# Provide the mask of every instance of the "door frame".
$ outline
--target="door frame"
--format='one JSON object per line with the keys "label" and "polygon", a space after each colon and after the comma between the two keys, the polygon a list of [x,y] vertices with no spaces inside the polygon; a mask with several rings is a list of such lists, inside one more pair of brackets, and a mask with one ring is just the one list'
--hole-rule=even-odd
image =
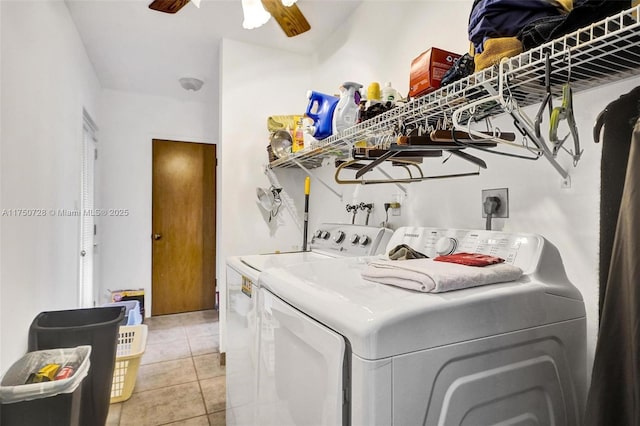
{"label": "door frame", "polygon": [[[98,280],[96,278],[96,252],[95,248],[96,236],[96,220],[92,210],[95,208],[96,192],[96,171],[98,140],[97,136],[98,127],[87,110],[83,107],[82,117],[81,166],[79,208],[78,214],[79,218],[78,227],[79,232],[78,241],[78,306],[84,308],[94,307],[98,302],[99,298]],[[89,242],[85,241],[85,236],[91,235]],[[89,199],[85,200],[85,188]],[[90,266],[89,274],[84,270]],[[92,175],[84,176],[87,171]],[[90,205],[85,205],[85,201],[89,201]],[[91,161],[91,168],[87,163]],[[88,225],[89,229],[85,229]]]}
{"label": "door frame", "polygon": [[213,227],[213,239],[212,243],[214,254],[213,264],[214,270],[214,309],[219,309],[218,296],[219,289],[218,280],[219,269],[218,254],[218,240],[219,236],[217,228],[219,211],[218,183],[220,179],[218,167],[219,147],[217,143],[208,142],[206,138],[202,138],[171,136],[164,136],[154,134],[150,135],[149,156],[151,165],[149,169],[149,177],[151,184],[151,190],[149,196],[149,205],[150,209],[149,224],[150,229],[148,242],[149,240],[150,260],[149,291],[145,298],[145,309],[148,313],[148,316],[154,316],[153,307],[153,224],[153,141],[155,140],[204,145],[208,145],[213,146],[214,152],[214,172],[213,199],[215,204],[212,221]]}

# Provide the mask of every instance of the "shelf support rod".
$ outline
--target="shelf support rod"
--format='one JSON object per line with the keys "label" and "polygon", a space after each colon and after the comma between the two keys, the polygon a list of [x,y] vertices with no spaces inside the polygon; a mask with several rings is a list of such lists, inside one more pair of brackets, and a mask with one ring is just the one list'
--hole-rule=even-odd
{"label": "shelf support rod", "polygon": [[518,125],[542,152],[543,155],[552,166],[556,169],[563,179],[566,179],[569,175],[567,171],[562,167],[554,157],[544,140],[540,140],[535,134],[535,132],[529,125],[528,120],[523,117],[523,113],[517,109],[510,112],[511,117],[518,123]]}
{"label": "shelf support rod", "polygon": [[567,171],[560,165],[547,145],[543,138],[537,137],[535,131],[531,125],[531,120],[517,107],[509,106],[504,99],[504,93],[503,89],[506,76],[503,67],[504,61],[500,63],[500,78],[499,76],[500,91],[496,93],[495,89],[486,84],[485,89],[489,93],[495,96],[497,95],[503,107],[516,122],[516,126],[523,131],[530,140],[541,150],[543,155],[547,160],[565,180],[569,175]]}
{"label": "shelf support rod", "polygon": [[[537,137],[529,119],[515,104],[510,104],[505,98],[504,90],[505,86],[506,74],[505,65],[508,61],[504,60],[499,63],[498,84],[498,91],[489,83],[482,84],[484,88],[490,96],[490,97],[476,101],[455,110],[452,115],[453,127],[457,129],[462,129],[475,136],[482,138],[486,138],[486,136],[471,129],[464,128],[460,121],[462,114],[466,111],[471,111],[480,105],[487,103],[496,101],[501,105],[503,110],[509,114],[515,121],[516,127],[522,130],[526,135],[542,152],[542,154],[552,166],[556,169],[563,179],[567,178],[569,174],[557,161],[544,140]],[[500,138],[493,138],[497,142],[501,142]]]}
{"label": "shelf support rod", "polygon": [[307,174],[315,179],[324,186],[328,189],[334,194],[342,201],[343,199],[343,195],[335,190],[328,184],[323,180],[304,166],[298,161],[296,159],[292,159],[292,160],[300,169],[304,170]]}

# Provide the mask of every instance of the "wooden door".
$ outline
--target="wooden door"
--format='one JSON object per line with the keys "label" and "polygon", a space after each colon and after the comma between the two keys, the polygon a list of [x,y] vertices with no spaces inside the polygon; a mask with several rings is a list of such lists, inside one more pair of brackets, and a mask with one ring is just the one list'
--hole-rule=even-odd
{"label": "wooden door", "polygon": [[216,161],[215,145],[159,140],[153,139],[152,240],[152,315],[156,315],[212,309],[215,302],[215,201],[216,197],[215,170]]}

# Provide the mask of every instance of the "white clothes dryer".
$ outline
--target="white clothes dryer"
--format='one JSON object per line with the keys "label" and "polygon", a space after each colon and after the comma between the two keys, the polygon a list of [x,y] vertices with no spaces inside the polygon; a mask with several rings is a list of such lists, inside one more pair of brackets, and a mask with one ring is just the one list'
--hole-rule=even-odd
{"label": "white clothes dryer", "polygon": [[284,267],[296,264],[321,261],[341,257],[368,256],[380,253],[384,250],[392,234],[390,229],[372,226],[327,223],[322,225],[313,235],[310,244],[310,252],[291,252],[229,257],[227,261],[226,280],[226,328],[225,332],[227,345],[225,356],[226,360],[226,394],[227,424],[254,425],[255,388],[257,349],[256,301],[259,282],[258,278],[261,272],[275,267]]}
{"label": "white clothes dryer", "polygon": [[466,252],[487,254],[500,257],[523,270],[524,275],[515,281],[435,294],[414,292],[361,279],[367,258],[337,259],[268,270],[260,275],[258,306],[259,337],[256,424],[265,425],[549,425],[580,425],[586,393],[586,326],[584,305],[580,292],[568,281],[558,250],[543,237],[533,234],[422,228],[402,228],[394,233],[386,250],[403,243],[431,257],[441,252]]}

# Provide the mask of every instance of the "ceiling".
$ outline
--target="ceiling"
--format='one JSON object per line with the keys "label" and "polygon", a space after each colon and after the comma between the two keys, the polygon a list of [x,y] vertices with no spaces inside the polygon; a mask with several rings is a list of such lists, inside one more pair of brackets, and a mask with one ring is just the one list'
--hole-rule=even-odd
{"label": "ceiling", "polygon": [[[297,4],[311,25],[311,31],[289,39],[273,19],[260,28],[249,30],[242,29],[243,14],[241,0],[203,0],[199,9],[191,2],[174,15],[153,11],[147,7],[151,0],[65,0],[103,88],[157,95],[201,102],[211,102],[217,95],[219,60],[219,45],[222,37],[288,51],[309,54],[343,22],[359,5],[363,0],[299,0]],[[178,79],[185,76],[198,78],[206,82],[200,92],[186,91],[180,87]]]}

